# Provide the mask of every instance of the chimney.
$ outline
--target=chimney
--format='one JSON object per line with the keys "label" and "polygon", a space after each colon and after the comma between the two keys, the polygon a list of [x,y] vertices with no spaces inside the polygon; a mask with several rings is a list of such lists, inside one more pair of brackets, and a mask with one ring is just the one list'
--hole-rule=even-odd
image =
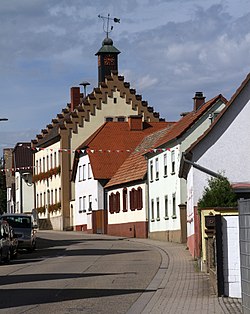
{"label": "chimney", "polygon": [[203,92],[196,92],[194,97],[193,98],[194,102],[194,106],[193,110],[195,111],[199,110],[201,106],[205,103],[205,98],[206,98],[203,94]]}
{"label": "chimney", "polygon": [[71,102],[70,111],[73,112],[76,107],[80,104],[80,87],[71,87]]}
{"label": "chimney", "polygon": [[128,117],[129,130],[132,131],[136,131],[143,130],[143,128],[142,115],[132,115]]}

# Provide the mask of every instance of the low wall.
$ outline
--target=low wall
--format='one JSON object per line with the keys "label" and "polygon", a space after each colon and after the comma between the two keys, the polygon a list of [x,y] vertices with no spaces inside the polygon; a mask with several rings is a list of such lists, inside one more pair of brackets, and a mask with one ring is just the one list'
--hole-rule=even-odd
{"label": "low wall", "polygon": [[130,222],[132,223],[114,224],[109,224],[107,230],[107,234],[109,235],[116,236],[120,236],[132,238],[147,238],[148,236],[148,223],[146,222]]}

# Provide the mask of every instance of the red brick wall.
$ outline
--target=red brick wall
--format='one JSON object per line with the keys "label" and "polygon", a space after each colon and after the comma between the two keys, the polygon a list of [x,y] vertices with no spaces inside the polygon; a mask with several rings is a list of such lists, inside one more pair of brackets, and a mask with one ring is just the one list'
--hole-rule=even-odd
{"label": "red brick wall", "polygon": [[107,234],[109,235],[116,236],[120,236],[134,238],[147,238],[148,236],[148,223],[146,222],[133,222],[129,223],[117,224],[112,224],[108,225],[108,230]]}
{"label": "red brick wall", "polygon": [[87,231],[87,224],[83,224],[85,225],[76,225],[75,228],[76,231],[85,231],[83,232]]}

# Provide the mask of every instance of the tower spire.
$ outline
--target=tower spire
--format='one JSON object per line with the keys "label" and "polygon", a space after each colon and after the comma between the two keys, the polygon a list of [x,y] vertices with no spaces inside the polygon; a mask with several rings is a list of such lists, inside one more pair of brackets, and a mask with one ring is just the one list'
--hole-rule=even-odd
{"label": "tower spire", "polygon": [[106,36],[102,43],[102,46],[96,54],[94,54],[98,56],[98,82],[100,83],[105,81],[105,77],[111,75],[111,71],[118,71],[118,55],[120,52],[114,45],[113,47],[113,42],[109,35],[112,31],[113,29],[113,25],[111,25],[111,20],[115,23],[120,23],[120,19],[116,18],[111,18],[109,13],[108,16],[104,16],[98,15],[99,18],[103,19],[103,31],[105,32]]}

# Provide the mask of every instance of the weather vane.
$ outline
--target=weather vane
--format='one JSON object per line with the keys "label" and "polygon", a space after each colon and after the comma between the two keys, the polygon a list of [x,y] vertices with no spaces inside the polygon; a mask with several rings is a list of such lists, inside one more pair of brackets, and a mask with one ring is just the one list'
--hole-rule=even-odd
{"label": "weather vane", "polygon": [[98,17],[103,19],[103,29],[106,34],[106,35],[108,39],[109,32],[110,34],[113,29],[113,27],[114,26],[110,25],[110,21],[113,21],[115,23],[120,23],[120,19],[116,18],[110,18],[110,14],[109,13],[107,17],[105,16],[98,15]]}

